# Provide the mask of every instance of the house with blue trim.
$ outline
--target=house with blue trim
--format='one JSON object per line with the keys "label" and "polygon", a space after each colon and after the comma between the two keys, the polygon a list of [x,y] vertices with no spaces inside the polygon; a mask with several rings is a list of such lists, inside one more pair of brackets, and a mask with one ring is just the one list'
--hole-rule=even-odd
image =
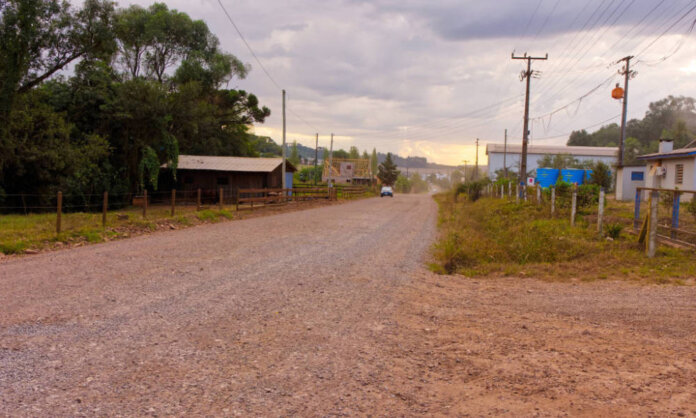
{"label": "house with blue trim", "polygon": [[[645,187],[652,188],[657,188],[691,190],[696,190],[696,146],[696,141],[692,142],[684,148],[673,150],[673,141],[670,139],[660,139],[659,152],[640,156],[639,155],[638,159],[646,162],[646,166]],[[690,200],[692,196],[691,194],[684,194],[681,200]]]}

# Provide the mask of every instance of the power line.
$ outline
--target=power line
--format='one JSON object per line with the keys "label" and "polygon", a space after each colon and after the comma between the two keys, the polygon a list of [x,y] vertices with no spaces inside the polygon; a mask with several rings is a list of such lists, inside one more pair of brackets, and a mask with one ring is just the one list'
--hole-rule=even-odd
{"label": "power line", "polygon": [[275,80],[267,70],[250,45],[247,41],[242,33],[223,4],[221,0],[217,0],[227,18],[232,25],[239,36],[251,54],[264,72],[269,79],[279,90],[283,90],[282,88]]}
{"label": "power line", "polygon": [[587,126],[583,128],[573,130],[573,131],[562,134],[557,135],[538,138],[534,138],[534,140],[545,140],[566,137],[570,135],[574,132],[590,129],[607,123],[620,117],[621,117],[621,114],[618,114],[606,120]]}

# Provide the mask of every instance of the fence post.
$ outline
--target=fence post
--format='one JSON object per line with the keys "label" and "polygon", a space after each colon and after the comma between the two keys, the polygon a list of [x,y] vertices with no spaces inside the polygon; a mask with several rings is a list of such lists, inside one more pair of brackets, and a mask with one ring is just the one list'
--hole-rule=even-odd
{"label": "fence post", "polygon": [[221,186],[219,189],[219,210],[222,210],[223,208],[223,189]]}
{"label": "fence post", "polygon": [[508,197],[511,198],[512,196],[512,182],[508,182]]}
{"label": "fence post", "polygon": [[658,214],[659,192],[652,190],[650,198],[650,209],[649,222],[648,235],[647,256],[650,258],[654,258],[656,251],[656,238],[657,234]]}
{"label": "fence post", "polygon": [[143,210],[142,214],[143,218],[146,218],[147,216],[148,196],[147,189],[145,189],[143,193],[144,200],[143,201]]}
{"label": "fence post", "polygon": [[551,186],[551,216],[553,217],[555,214],[555,201],[556,199],[555,186]]}
{"label": "fence post", "polygon": [[605,192],[604,187],[600,188],[599,196],[598,209],[598,221],[597,226],[598,232],[600,236],[603,236],[603,219],[605,199]]}
{"label": "fence post", "polygon": [[196,210],[199,211],[200,211],[201,207],[201,190],[199,187],[197,190],[197,205]]}
{"label": "fence post", "polygon": [[108,201],[108,191],[105,191],[103,195],[103,199],[102,218],[102,223],[104,229],[106,226],[107,221]]}
{"label": "fence post", "polygon": [[528,188],[525,182],[525,185],[523,187],[523,198],[525,202],[527,202],[528,196]]}
{"label": "fence post", "polygon": [[572,192],[571,211],[571,226],[575,226],[575,222],[577,206],[577,185],[575,184],[574,183]]}
{"label": "fence post", "polygon": [[176,189],[172,189],[171,194],[171,215],[172,217],[175,216],[175,211],[176,193]]}
{"label": "fence post", "polygon": [[57,204],[56,209],[57,207],[56,229],[56,235],[60,235],[61,231],[62,215],[62,192],[58,190],[57,195]]}
{"label": "fence post", "polygon": [[238,213],[239,209],[240,191],[240,190],[238,186],[236,188],[235,206],[235,209]]}
{"label": "fence post", "polygon": [[500,188],[500,198],[503,199],[504,199],[504,194],[505,190],[504,183],[501,183]]}
{"label": "fence post", "polygon": [[541,189],[538,183],[536,186],[536,188],[537,204],[540,205],[541,203]]}
{"label": "fence post", "polygon": [[674,190],[673,195],[672,221],[671,231],[670,235],[672,239],[677,239],[677,230],[679,227],[679,221],[680,199],[680,192]]}
{"label": "fence post", "polygon": [[516,184],[516,194],[515,192],[516,198],[516,203],[518,203],[519,205],[520,197],[520,185],[518,184]]}
{"label": "fence post", "polygon": [[637,187],[635,196],[634,215],[634,230],[638,230],[640,226],[640,217],[641,195],[642,191],[639,187],[638,189]]}

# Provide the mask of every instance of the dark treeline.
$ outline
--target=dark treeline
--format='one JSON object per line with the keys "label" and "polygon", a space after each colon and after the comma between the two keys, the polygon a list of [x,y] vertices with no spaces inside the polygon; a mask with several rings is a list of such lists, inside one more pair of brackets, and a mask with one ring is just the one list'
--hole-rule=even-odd
{"label": "dark treeline", "polygon": [[256,96],[245,91],[225,88],[231,79],[244,79],[250,68],[234,56],[221,50],[218,39],[203,22],[157,2],[147,8],[136,6],[116,10],[112,2],[100,0],[87,0],[79,10],[64,1],[44,0],[9,0],[0,4],[0,199],[8,194],[27,193],[53,195],[58,189],[71,196],[89,195],[109,191],[116,194],[156,188],[162,163],[176,165],[179,153],[192,154],[256,156],[262,153],[276,154],[277,146],[266,138],[258,138],[248,132],[248,125],[264,122],[271,111],[260,104]]}
{"label": "dark treeline", "polygon": [[[659,139],[665,137],[673,139],[675,148],[685,147],[693,140],[696,129],[696,102],[694,98],[670,96],[662,100],[651,103],[643,119],[633,119],[628,121],[626,130],[625,163],[629,164],[637,162],[636,156],[658,151]],[[620,135],[620,124],[610,124],[603,127],[591,134],[584,130],[572,132],[566,145],[585,146],[618,146]]]}

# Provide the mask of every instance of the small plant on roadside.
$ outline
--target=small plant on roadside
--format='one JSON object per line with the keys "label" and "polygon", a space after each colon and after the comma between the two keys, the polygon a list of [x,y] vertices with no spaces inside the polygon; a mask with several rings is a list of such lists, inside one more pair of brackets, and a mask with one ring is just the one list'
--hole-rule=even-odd
{"label": "small plant on roadside", "polygon": [[622,231],[624,227],[622,224],[618,223],[611,223],[605,225],[605,232],[608,237],[613,239],[616,240],[620,238],[621,234]]}
{"label": "small plant on roadside", "polygon": [[696,198],[692,198],[692,200],[688,203],[686,207],[688,212],[693,216],[696,221]]}

